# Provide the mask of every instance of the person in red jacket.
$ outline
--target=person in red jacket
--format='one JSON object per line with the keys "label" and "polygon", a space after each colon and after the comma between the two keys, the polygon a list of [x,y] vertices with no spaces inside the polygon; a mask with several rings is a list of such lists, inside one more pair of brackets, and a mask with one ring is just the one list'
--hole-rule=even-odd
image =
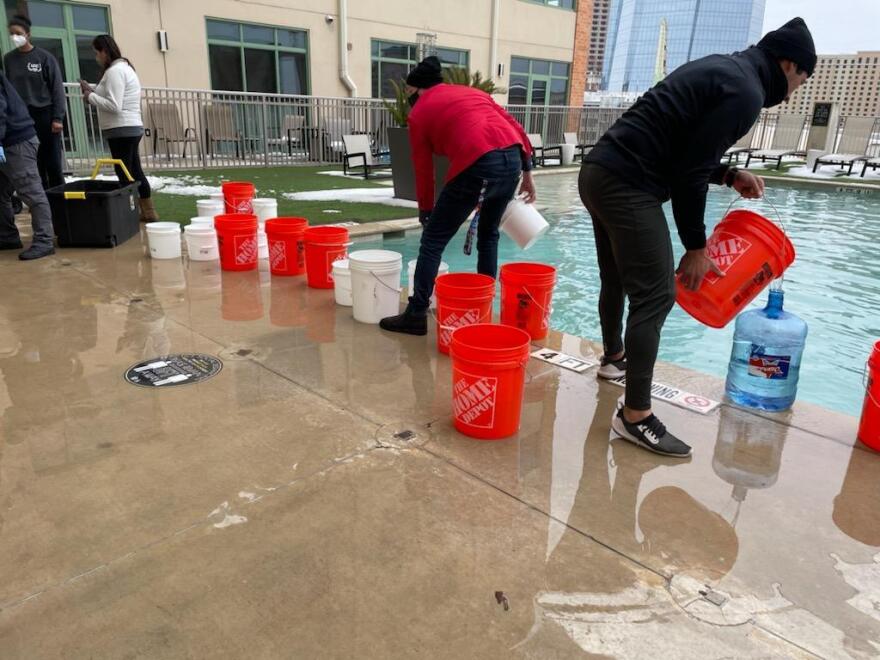
{"label": "person in red jacket", "polygon": [[[523,128],[485,92],[467,86],[443,84],[441,62],[433,55],[420,62],[406,79],[410,103],[413,107],[408,120],[413,163],[415,168],[420,220],[424,226],[414,278],[414,292],[403,314],[383,319],[379,324],[385,330],[416,335],[427,335],[427,311],[444,249],[472,212],[477,209],[465,243],[465,252],[469,254],[475,233],[478,253],[477,271],[496,278],[500,220],[508,203],[513,198],[522,177],[521,192],[529,204],[535,200],[530,143]],[[435,205],[433,154],[446,156],[450,163],[445,185]]]}

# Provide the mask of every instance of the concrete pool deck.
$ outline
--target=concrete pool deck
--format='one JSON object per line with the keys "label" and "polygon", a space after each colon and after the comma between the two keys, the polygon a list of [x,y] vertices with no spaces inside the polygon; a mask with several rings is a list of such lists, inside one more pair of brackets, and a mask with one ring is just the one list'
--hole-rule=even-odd
{"label": "concrete pool deck", "polygon": [[[695,445],[694,458],[684,462],[654,456],[608,435],[619,387],[532,360],[529,365],[521,432],[505,442],[477,442],[461,436],[451,428],[451,366],[429,338],[392,336],[352,320],[349,309],[335,306],[332,292],[307,289],[302,278],[270,278],[267,273],[220,273],[217,263],[151,261],[137,237],[115,250],[66,250],[38,262],[20,263],[13,252],[0,255],[0,422],[0,658],[376,658],[447,657],[870,658],[880,651],[880,456],[854,443],[856,419],[804,404],[786,415],[759,415],[725,406],[705,416],[657,403],[662,419]],[[221,374],[195,385],[149,391],[123,382],[125,368],[144,359],[175,352],[205,352],[225,361]],[[719,380],[663,364],[656,379],[719,398]],[[585,340],[553,333],[547,345],[588,357],[597,347]]]}

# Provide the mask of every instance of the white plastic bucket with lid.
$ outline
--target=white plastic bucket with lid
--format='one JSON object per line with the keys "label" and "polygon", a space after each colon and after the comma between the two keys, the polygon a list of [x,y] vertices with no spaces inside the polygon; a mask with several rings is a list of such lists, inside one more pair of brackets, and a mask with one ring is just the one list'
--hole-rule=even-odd
{"label": "white plastic bucket with lid", "polygon": [[207,199],[197,200],[197,213],[198,217],[214,217],[225,213],[225,205],[223,199]]}
{"label": "white plastic bucket with lid", "polygon": [[254,214],[258,216],[258,221],[262,226],[266,221],[266,220],[278,217],[277,204],[277,200],[272,198],[255,198],[252,200],[253,210]]}
{"label": "white plastic bucket with lid", "polygon": [[562,144],[560,149],[561,157],[561,164],[565,166],[569,166],[573,164],[575,155],[575,151],[576,145],[570,144]]}
{"label": "white plastic bucket with lid", "polygon": [[[414,294],[414,276],[417,263],[417,259],[415,259],[408,262],[408,294],[411,298]],[[449,265],[445,262],[441,262],[438,272],[438,276],[448,274],[449,270]],[[430,305],[431,308],[436,308],[436,295],[432,294]]]}
{"label": "white plastic bucket with lid", "polygon": [[214,200],[218,200],[224,202],[224,210],[225,208],[225,194],[221,191],[218,192],[210,193],[209,197]]}
{"label": "white plastic bucket with lid", "polygon": [[257,236],[258,240],[258,259],[264,260],[269,260],[269,251],[268,240],[265,228],[262,224],[258,224]]}
{"label": "white plastic bucket with lid", "polygon": [[211,225],[191,224],[184,228],[184,235],[190,259],[196,261],[211,261],[219,259],[219,251],[216,231]]}
{"label": "white plastic bucket with lid", "polygon": [[181,226],[175,222],[152,222],[145,225],[148,240],[148,244],[151,258],[156,259],[169,259],[180,258],[181,254],[181,241],[180,236]]}
{"label": "white plastic bucket with lid", "polygon": [[214,217],[208,217],[198,216],[190,219],[190,224],[187,226],[197,226],[214,228]]}
{"label": "white plastic bucket with lid", "polygon": [[402,255],[396,252],[384,250],[362,250],[349,253],[349,266],[351,274],[353,313],[355,320],[363,323],[376,324],[383,318],[399,314],[400,306],[400,281],[402,270]]}
{"label": "white plastic bucket with lid", "polygon": [[353,305],[352,294],[352,285],[350,268],[348,259],[342,259],[332,263],[332,273],[334,284],[335,301],[337,305],[350,307]]}
{"label": "white plastic bucket with lid", "polygon": [[500,229],[519,245],[520,249],[527,250],[549,229],[549,224],[532,204],[527,204],[518,197],[510,201],[501,219]]}

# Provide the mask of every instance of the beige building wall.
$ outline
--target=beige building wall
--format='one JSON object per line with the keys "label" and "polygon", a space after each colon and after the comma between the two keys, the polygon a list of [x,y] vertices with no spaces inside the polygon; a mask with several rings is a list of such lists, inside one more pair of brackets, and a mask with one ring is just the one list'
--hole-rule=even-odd
{"label": "beige building wall", "polygon": [[[200,89],[210,89],[210,76],[205,18],[210,17],[308,30],[309,34],[309,68],[312,94],[323,96],[348,96],[347,90],[339,79],[339,21],[337,0],[152,0],[110,0],[104,3],[110,6],[113,31],[123,50],[134,62],[144,85]],[[470,50],[470,69],[490,76],[492,0],[444,0],[440,2],[420,2],[416,0],[348,0],[349,69],[359,96],[371,96],[371,39],[416,43],[418,32],[437,33],[437,46]],[[504,63],[504,76],[495,80],[502,88],[508,85],[510,58],[516,56],[571,62],[573,55],[576,13],[520,0],[500,0],[498,62]],[[155,34],[159,29],[167,30],[170,49],[165,55],[159,51]],[[331,24],[324,19],[327,15],[335,17]]]}
{"label": "beige building wall", "polygon": [[797,90],[788,103],[780,106],[782,112],[790,114],[811,114],[814,102],[833,102],[839,104],[841,116],[869,116],[880,117],[880,51],[861,51],[854,54],[830,55],[819,55],[815,72],[802,87]]}

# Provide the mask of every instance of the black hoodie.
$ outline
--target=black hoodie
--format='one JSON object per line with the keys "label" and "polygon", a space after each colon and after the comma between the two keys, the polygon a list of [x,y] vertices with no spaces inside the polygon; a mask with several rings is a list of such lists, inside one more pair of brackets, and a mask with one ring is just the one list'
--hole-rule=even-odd
{"label": "black hoodie", "polygon": [[706,244],[704,216],[708,183],[720,184],[728,167],[719,164],[726,151],[751,128],[759,116],[761,109],[779,104],[787,95],[787,80],[778,62],[764,50],[754,47],[732,55],[713,55],[682,65],[641,97],[604,135],[586,157],[585,161],[603,166],[634,187],[653,195],[662,203],[671,198],[674,217],[681,240],[686,249],[700,249]]}

